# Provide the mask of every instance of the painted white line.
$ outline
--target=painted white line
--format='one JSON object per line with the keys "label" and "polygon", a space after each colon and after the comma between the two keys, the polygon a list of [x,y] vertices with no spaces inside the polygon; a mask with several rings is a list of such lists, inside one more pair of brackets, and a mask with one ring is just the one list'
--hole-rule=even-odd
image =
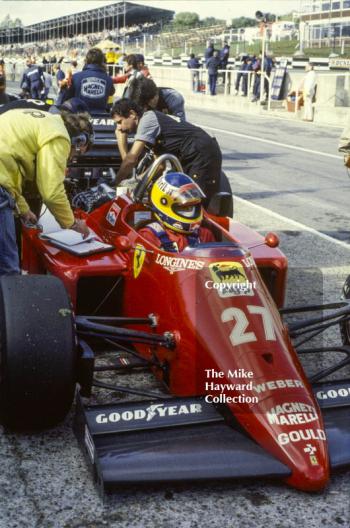
{"label": "painted white line", "polygon": [[207,126],[197,125],[205,129],[217,132],[235,136],[253,140],[259,142],[266,143],[278,146],[289,149],[296,150],[304,152],[313,154],[319,156],[323,156],[339,160],[343,160],[343,156],[335,155],[319,151],[304,148],[271,140],[261,138],[254,136],[239,133]]}
{"label": "painted white line", "polygon": [[246,204],[267,214],[277,219],[287,222],[301,230],[306,231],[323,239],[327,241],[338,245],[346,249],[350,249],[350,244],[334,238],[306,225],[284,216],[271,210],[239,197],[234,194],[234,199],[242,203]]}

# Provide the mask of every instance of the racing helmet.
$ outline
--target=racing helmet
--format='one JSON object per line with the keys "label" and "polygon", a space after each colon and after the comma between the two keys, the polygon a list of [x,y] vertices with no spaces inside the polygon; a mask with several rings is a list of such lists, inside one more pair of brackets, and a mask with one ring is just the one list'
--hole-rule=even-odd
{"label": "racing helmet", "polygon": [[203,216],[202,201],[205,195],[200,188],[188,175],[178,172],[167,172],[160,177],[154,184],[150,193],[150,198],[151,206],[156,218],[165,226],[173,231],[186,234],[190,234],[199,228]]}

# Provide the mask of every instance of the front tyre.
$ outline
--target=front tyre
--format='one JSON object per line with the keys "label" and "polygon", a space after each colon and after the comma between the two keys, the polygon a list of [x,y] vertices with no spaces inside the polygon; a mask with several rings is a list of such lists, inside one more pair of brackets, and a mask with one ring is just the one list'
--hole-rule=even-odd
{"label": "front tyre", "polygon": [[[350,345],[350,321],[343,321],[345,322],[340,322],[340,329],[342,341],[344,345]],[[344,299],[350,299],[350,275],[349,275],[346,280],[343,286],[342,297]]]}
{"label": "front tyre", "polygon": [[76,361],[75,332],[70,301],[62,282],[57,277],[42,275],[14,275],[0,277],[0,420],[5,426],[17,428],[41,428],[55,425],[64,419],[72,405],[76,381]]}

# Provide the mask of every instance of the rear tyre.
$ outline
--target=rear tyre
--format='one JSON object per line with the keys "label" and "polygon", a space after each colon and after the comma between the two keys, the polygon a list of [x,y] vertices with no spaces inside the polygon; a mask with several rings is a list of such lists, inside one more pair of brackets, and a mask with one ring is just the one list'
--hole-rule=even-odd
{"label": "rear tyre", "polygon": [[70,301],[62,282],[54,276],[34,275],[15,275],[0,277],[0,419],[5,426],[17,428],[41,428],[55,425],[65,418],[72,404],[77,376],[76,369],[77,362],[74,326]]}

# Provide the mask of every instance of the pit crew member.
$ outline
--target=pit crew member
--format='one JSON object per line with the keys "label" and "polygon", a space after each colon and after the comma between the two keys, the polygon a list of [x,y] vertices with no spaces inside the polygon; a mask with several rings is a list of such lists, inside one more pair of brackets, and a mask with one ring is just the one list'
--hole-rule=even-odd
{"label": "pit crew member", "polygon": [[80,152],[86,151],[91,140],[92,130],[88,114],[75,114],[63,111],[58,115],[52,115],[47,112],[30,108],[26,109],[14,109],[0,115],[0,127],[2,131],[0,142],[0,275],[19,273],[19,261],[15,233],[14,211],[16,208],[23,221],[36,224],[37,220],[22,194],[22,186],[26,181],[35,182],[42,199],[62,228],[71,228],[86,237],[90,232],[84,221],[75,219],[64,189],[64,179],[67,160]]}
{"label": "pit crew member", "polygon": [[92,48],[87,53],[83,70],[74,74],[72,78],[71,86],[65,92],[62,99],[63,102],[71,98],[76,97],[84,101],[91,112],[106,112],[108,100],[115,92],[111,77],[107,74],[105,64],[105,58],[103,52],[97,48]]}
{"label": "pit crew member", "polygon": [[151,109],[160,111],[164,113],[176,116],[182,121],[186,121],[185,111],[184,107],[185,101],[181,93],[172,88],[160,87],[158,88],[153,80],[141,77],[141,78],[135,80],[132,91],[129,98],[135,102],[145,110],[149,110]]}
{"label": "pit crew member", "polygon": [[[124,135],[125,140],[122,144],[118,144],[123,161],[117,175],[116,182],[117,186],[122,181],[130,177],[132,169],[136,166],[146,146],[151,146],[156,154],[169,153],[178,157],[186,173],[196,181],[206,196],[204,203],[205,208],[213,195],[218,193],[220,182],[222,155],[219,147],[215,139],[211,137],[202,129],[187,122],[182,122],[177,118],[166,115],[161,112],[150,110],[143,113],[141,108],[135,103],[127,99],[121,99],[114,104],[111,114],[117,125],[117,129]],[[126,141],[128,133],[135,133],[135,140],[131,149],[127,152]]]}
{"label": "pit crew member", "polygon": [[198,185],[186,174],[177,172],[168,172],[160,177],[153,185],[150,194],[150,205],[156,220],[139,230],[139,234],[154,245],[165,251],[174,252],[182,251],[187,246],[193,247],[202,242],[215,242],[215,237],[210,230],[202,226],[203,212],[202,202],[205,196]]}

